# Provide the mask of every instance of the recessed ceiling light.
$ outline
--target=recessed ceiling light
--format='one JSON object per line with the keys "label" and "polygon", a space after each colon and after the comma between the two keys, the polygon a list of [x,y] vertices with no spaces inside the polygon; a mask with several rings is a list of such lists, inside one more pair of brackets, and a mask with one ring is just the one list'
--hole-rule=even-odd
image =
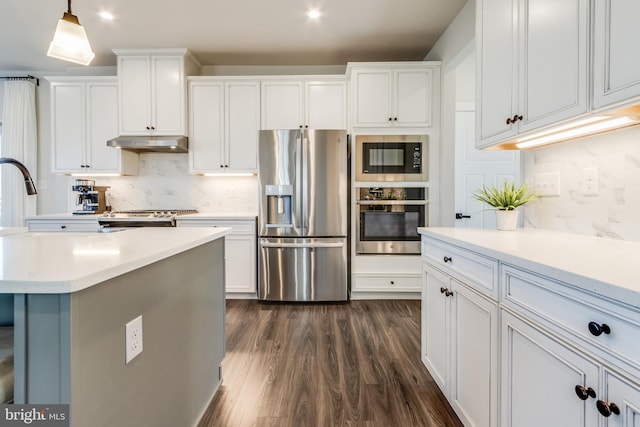
{"label": "recessed ceiling light", "polygon": [[308,17],[312,19],[317,19],[320,17],[320,13],[319,10],[315,9],[312,9],[307,12]]}
{"label": "recessed ceiling light", "polygon": [[109,21],[114,20],[114,16],[109,12],[105,11],[103,11],[99,13],[99,16],[104,19]]}

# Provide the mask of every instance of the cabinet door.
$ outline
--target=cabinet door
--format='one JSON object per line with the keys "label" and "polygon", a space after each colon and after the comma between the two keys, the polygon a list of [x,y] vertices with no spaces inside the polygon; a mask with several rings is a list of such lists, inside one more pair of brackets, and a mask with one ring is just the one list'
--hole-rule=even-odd
{"label": "cabinet door", "polygon": [[228,170],[234,172],[256,172],[258,168],[257,161],[258,143],[260,124],[260,87],[258,82],[234,82],[225,84],[226,145],[227,149],[226,156],[229,166]]}
{"label": "cabinet door", "polygon": [[521,5],[521,25],[518,51],[522,53],[519,83],[521,104],[517,113],[524,117],[518,124],[520,133],[574,117],[587,111],[588,83],[587,79],[589,66],[588,57],[589,42],[588,37],[589,13],[588,0],[568,0],[560,1],[538,0],[522,0]]}
{"label": "cabinet door", "polygon": [[256,245],[255,236],[251,235],[227,235],[225,238],[225,267],[226,281],[225,288],[227,293],[255,293],[257,290],[256,273]]}
{"label": "cabinet door", "polygon": [[152,72],[151,115],[152,119],[151,123],[154,133],[161,135],[186,135],[185,121],[186,117],[185,108],[185,88],[183,66],[183,58],[179,56],[152,56]]}
{"label": "cabinet door", "polygon": [[354,127],[381,126],[390,126],[393,120],[391,113],[391,71],[387,69],[378,69],[364,70],[355,70],[353,76],[353,81],[355,89],[353,106],[354,110]]}
{"label": "cabinet door", "polygon": [[[510,137],[516,134],[516,126],[508,125],[506,119],[513,116],[517,110],[516,99],[517,83],[515,67],[517,59],[516,54],[516,20],[517,2],[510,0],[477,0],[476,5],[477,82],[476,97],[476,123],[477,147],[484,147],[496,142]],[[549,63],[550,68],[556,68]]]}
{"label": "cabinet door", "polygon": [[150,96],[151,98],[150,59],[148,56],[128,56],[126,57],[118,57],[119,107],[119,130],[121,135],[137,135],[149,133],[148,128],[151,124]]}
{"label": "cabinet door", "polygon": [[223,125],[224,121],[223,99],[224,87],[221,82],[191,82],[189,87],[190,93],[190,128],[189,145],[190,171],[194,173],[217,172],[224,171],[225,161],[223,157],[224,129]]}
{"label": "cabinet door", "polygon": [[621,376],[612,372],[605,371],[605,389],[602,396],[597,397],[604,402],[610,407],[612,402],[619,408],[620,414],[612,414],[606,418],[606,427],[637,427],[640,423],[640,385],[631,382]]}
{"label": "cabinet door", "polygon": [[262,129],[295,129],[300,128],[303,124],[303,87],[302,82],[263,82],[261,99],[262,107],[261,111],[262,117]]}
{"label": "cabinet door", "polygon": [[599,367],[576,350],[549,336],[507,312],[501,311],[501,343],[501,425],[508,427],[525,427],[558,426],[568,427],[597,426],[599,419],[594,398],[579,399],[575,390],[576,386],[591,387],[594,391],[598,391]]}
{"label": "cabinet door", "polygon": [[422,360],[441,390],[446,394],[449,386],[449,379],[447,375],[449,360],[449,333],[450,329],[449,302],[445,294],[441,292],[441,289],[449,288],[449,277],[427,264],[423,264],[422,310],[421,314],[422,318]]}
{"label": "cabinet door", "polygon": [[346,110],[347,106],[346,95],[346,82],[342,81],[334,82],[309,82],[305,84],[306,115],[305,124],[312,129],[346,129],[347,125]]}
{"label": "cabinet door", "polygon": [[85,143],[85,101],[84,83],[51,83],[51,89],[52,153],[52,172],[57,173],[64,173],[85,172],[85,155],[84,151]]}
{"label": "cabinet door", "polygon": [[595,10],[594,43],[594,108],[598,108],[619,102],[630,100],[640,96],[640,56],[629,53],[637,51],[637,42],[640,38],[640,27],[637,20],[640,15],[640,2],[636,0],[599,0],[594,3]]}
{"label": "cabinet door", "polygon": [[413,126],[418,127],[431,126],[432,80],[432,70],[394,70],[394,113],[393,115],[394,123],[403,126]]}
{"label": "cabinet door", "polygon": [[455,280],[452,280],[451,316],[452,334],[451,383],[450,402],[466,426],[497,426],[498,398],[497,384],[498,372],[498,316],[497,303],[485,299]]}
{"label": "cabinet door", "polygon": [[86,87],[87,95],[87,137],[86,146],[87,154],[86,159],[87,171],[91,173],[119,173],[121,169],[121,150],[106,146],[107,140],[118,136],[118,93],[117,82],[109,84],[102,84],[89,82]]}

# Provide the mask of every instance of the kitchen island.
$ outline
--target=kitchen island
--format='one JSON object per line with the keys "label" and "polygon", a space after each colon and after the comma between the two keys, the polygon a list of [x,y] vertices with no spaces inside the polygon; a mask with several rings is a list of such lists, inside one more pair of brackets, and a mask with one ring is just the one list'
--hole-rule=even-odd
{"label": "kitchen island", "polygon": [[[133,228],[111,233],[87,232],[44,233],[24,232],[1,235],[2,264],[0,274],[0,293],[14,294],[15,403],[46,404],[70,404],[72,426],[106,426],[151,425],[158,426],[195,425],[221,382],[220,364],[224,355],[225,328],[224,269],[224,237],[231,230],[227,228]],[[142,315],[142,352],[128,363],[125,362],[125,324]]]}

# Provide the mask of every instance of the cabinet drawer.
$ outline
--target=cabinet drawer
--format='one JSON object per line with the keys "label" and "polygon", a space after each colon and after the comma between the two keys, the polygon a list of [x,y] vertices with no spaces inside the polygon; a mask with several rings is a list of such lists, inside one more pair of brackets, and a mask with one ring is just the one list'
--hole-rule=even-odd
{"label": "cabinet drawer", "polygon": [[497,297],[498,268],[498,264],[497,260],[483,256],[465,249],[434,239],[423,237],[422,242],[422,257],[427,261],[446,272],[455,276],[462,276],[466,284],[486,294],[487,292]]}
{"label": "cabinet drawer", "polygon": [[358,274],[353,276],[352,290],[356,291],[383,292],[381,291],[394,292],[421,292],[421,275],[394,275],[390,276],[373,274]]}
{"label": "cabinet drawer", "polygon": [[628,308],[585,292],[572,286],[542,276],[538,276],[511,266],[502,266],[503,304],[528,315],[533,315],[544,323],[552,330],[562,329],[574,335],[587,347],[593,346],[616,356],[637,366],[640,362],[640,314]]}
{"label": "cabinet drawer", "polygon": [[29,231],[34,232],[94,232],[99,230],[99,225],[97,221],[72,221],[53,222],[35,221],[27,221],[27,227]]}

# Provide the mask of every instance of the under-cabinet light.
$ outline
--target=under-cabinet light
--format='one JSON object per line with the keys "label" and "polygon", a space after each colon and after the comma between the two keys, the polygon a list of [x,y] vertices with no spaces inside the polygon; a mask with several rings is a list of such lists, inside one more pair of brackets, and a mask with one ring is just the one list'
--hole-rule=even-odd
{"label": "under-cabinet light", "polygon": [[68,175],[70,176],[79,177],[90,177],[94,176],[99,177],[114,177],[121,176],[121,174],[113,173],[72,173]]}
{"label": "under-cabinet light", "polygon": [[625,116],[618,117],[606,116],[597,116],[546,131],[525,137],[516,141],[515,146],[520,149],[530,148],[589,135],[626,126],[631,124],[638,123],[638,119]]}
{"label": "under-cabinet light", "polygon": [[201,176],[214,177],[230,177],[251,176],[257,176],[257,173],[227,173],[224,172],[220,173],[205,173],[201,174]]}

